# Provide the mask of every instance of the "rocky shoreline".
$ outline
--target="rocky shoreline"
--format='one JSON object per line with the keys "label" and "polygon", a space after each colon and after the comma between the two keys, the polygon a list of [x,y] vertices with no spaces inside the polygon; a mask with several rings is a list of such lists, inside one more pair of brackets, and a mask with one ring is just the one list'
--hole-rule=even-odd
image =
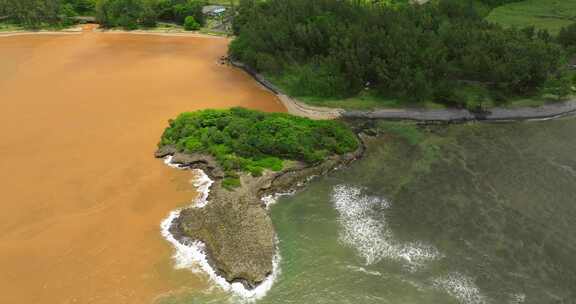
{"label": "rocky shoreline", "polygon": [[248,174],[241,174],[241,187],[229,190],[225,189],[222,185],[224,174],[217,162],[210,155],[181,153],[171,146],[164,146],[155,153],[156,158],[171,157],[171,163],[176,164],[183,168],[203,170],[213,182],[207,199],[208,203],[202,208],[186,208],[172,221],[169,231],[181,244],[189,244],[197,240],[204,244],[208,262],[218,276],[222,277],[229,283],[241,283],[246,289],[251,290],[257,287],[273,273],[273,261],[277,252],[275,231],[263,198],[280,193],[285,193],[303,185],[310,177],[322,175],[340,166],[348,164],[362,156],[365,149],[362,143],[359,148],[354,152],[338,156],[333,156],[318,164],[309,166],[299,162],[295,162],[280,172],[266,171],[259,177],[253,177]]}
{"label": "rocky shoreline", "polygon": [[356,119],[409,120],[427,122],[458,122],[481,121],[512,121],[533,120],[552,119],[576,114],[576,100],[570,100],[562,102],[556,102],[536,107],[504,108],[498,107],[476,112],[465,109],[417,109],[413,108],[397,109],[389,108],[369,110],[350,110],[312,106],[308,105],[289,96],[252,68],[240,62],[229,60],[230,64],[245,71],[264,87],[277,95],[290,114],[315,119],[335,119],[339,118]]}

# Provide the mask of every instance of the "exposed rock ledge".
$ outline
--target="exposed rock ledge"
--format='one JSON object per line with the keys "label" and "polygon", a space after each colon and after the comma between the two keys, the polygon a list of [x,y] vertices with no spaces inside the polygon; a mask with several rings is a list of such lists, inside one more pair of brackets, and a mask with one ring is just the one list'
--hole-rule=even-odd
{"label": "exposed rock ledge", "polygon": [[240,282],[248,289],[252,289],[259,285],[272,272],[274,255],[276,254],[276,235],[269,215],[261,197],[288,191],[307,181],[309,177],[324,174],[339,166],[347,164],[361,156],[364,151],[363,145],[357,151],[340,156],[334,156],[315,166],[307,166],[302,163],[296,163],[280,172],[265,171],[261,177],[253,177],[247,174],[241,175],[242,187],[229,191],[222,187],[223,172],[212,157],[202,154],[191,154],[179,153],[172,147],[167,146],[159,149],[154,156],[161,158],[172,155],[172,162],[194,169],[202,169],[214,182],[210,190],[207,206],[201,208],[189,208],[181,211],[180,216],[174,220],[170,229],[175,238],[183,243],[193,240],[199,240],[206,244],[208,260],[214,270],[229,282]]}

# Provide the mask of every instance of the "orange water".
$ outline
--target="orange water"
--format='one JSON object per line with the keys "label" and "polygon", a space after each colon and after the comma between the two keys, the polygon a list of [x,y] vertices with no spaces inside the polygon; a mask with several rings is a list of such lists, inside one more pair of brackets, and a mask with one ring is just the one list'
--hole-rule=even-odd
{"label": "orange water", "polygon": [[207,284],[202,277],[186,271],[174,271],[170,257],[173,248],[160,237],[159,224],[169,211],[188,203],[194,195],[190,173],[168,168],[152,156],[167,120],[182,111],[206,108],[221,108],[238,105],[269,111],[285,110],[273,95],[263,90],[243,72],[218,64],[218,58],[226,54],[228,40],[219,38],[175,37],[90,32],[79,35],[31,35],[0,38],[0,194],[0,303],[149,303],[162,294],[187,288],[205,288]]}

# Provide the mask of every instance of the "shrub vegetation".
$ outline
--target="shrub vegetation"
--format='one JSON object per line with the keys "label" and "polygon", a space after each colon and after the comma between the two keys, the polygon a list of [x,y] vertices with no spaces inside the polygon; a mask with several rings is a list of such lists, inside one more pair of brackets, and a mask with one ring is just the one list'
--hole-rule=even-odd
{"label": "shrub vegetation", "polygon": [[558,42],[567,48],[570,52],[571,53],[576,53],[576,23],[572,23],[572,24],[562,28],[559,33],[558,38]]}
{"label": "shrub vegetation", "polygon": [[173,145],[181,152],[196,153],[206,153],[214,156],[227,175],[227,184],[233,186],[237,177],[235,172],[242,171],[248,172],[255,176],[261,175],[264,169],[278,171],[282,169],[284,160],[297,160],[312,164],[319,162],[331,155],[348,153],[357,149],[359,143],[353,132],[342,123],[337,121],[317,121],[281,113],[267,113],[239,108],[233,108],[228,110],[206,110],[184,113],[169,122],[169,126],[164,132],[159,146]]}
{"label": "shrub vegetation", "polygon": [[185,18],[184,25],[185,30],[190,31],[199,30],[201,26],[195,19],[193,16],[189,16]]}
{"label": "shrub vegetation", "polygon": [[96,0],[96,17],[103,26],[108,27],[123,27],[129,29],[141,27],[154,27],[158,21],[173,22],[186,26],[185,20],[188,16],[192,16],[196,24],[190,24],[188,26],[193,25],[194,28],[204,25],[205,21],[202,8],[208,2],[200,0]]}
{"label": "shrub vegetation", "polygon": [[71,17],[93,10],[94,1],[90,0],[0,0],[0,16],[3,22],[7,22],[17,24],[23,27],[31,29],[45,28],[57,28],[71,25],[73,21]]}
{"label": "shrub vegetation", "polygon": [[63,26],[71,25],[74,16],[81,15],[95,15],[99,23],[104,27],[122,27],[126,29],[133,29],[141,27],[155,27],[158,21],[173,22],[184,26],[186,16],[193,16],[194,20],[202,27],[206,22],[201,8],[209,2],[203,0],[0,0],[0,17],[6,17],[9,22],[17,24],[27,28],[33,28]]}

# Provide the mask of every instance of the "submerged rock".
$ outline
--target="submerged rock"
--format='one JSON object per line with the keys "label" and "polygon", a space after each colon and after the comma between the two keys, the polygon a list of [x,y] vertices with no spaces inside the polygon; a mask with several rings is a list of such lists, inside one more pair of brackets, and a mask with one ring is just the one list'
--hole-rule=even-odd
{"label": "submerged rock", "polygon": [[248,289],[254,289],[271,274],[273,269],[273,259],[276,252],[276,234],[270,217],[261,197],[293,189],[307,181],[312,176],[321,175],[340,165],[346,164],[359,157],[363,152],[363,147],[355,152],[339,156],[334,156],[315,166],[307,166],[302,163],[297,163],[279,172],[265,171],[261,177],[253,177],[245,173],[240,176],[242,186],[229,191],[222,186],[223,173],[221,169],[211,156],[199,154],[185,154],[179,153],[165,154],[164,150],[157,153],[157,157],[173,155],[173,162],[195,169],[203,169],[208,176],[214,180],[208,199],[208,204],[201,208],[189,208],[182,210],[179,217],[175,219],[170,230],[178,241],[185,243],[190,240],[202,241],[206,246],[208,260],[215,271],[229,282],[240,282]]}

